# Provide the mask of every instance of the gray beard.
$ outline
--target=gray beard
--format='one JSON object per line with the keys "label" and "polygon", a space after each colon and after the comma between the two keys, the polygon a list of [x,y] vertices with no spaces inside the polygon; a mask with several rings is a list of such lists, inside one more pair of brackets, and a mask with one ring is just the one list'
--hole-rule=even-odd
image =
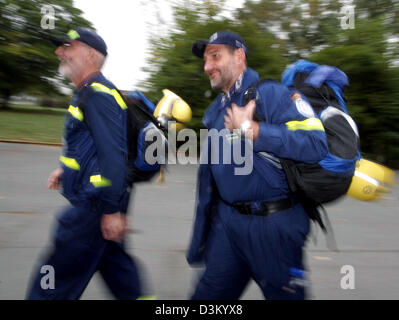
{"label": "gray beard", "polygon": [[218,84],[212,84],[212,81],[210,81],[210,84],[212,88],[213,89],[221,91],[227,86],[229,86],[229,79],[230,79],[234,78],[234,74],[229,70],[229,71],[227,74],[225,71],[224,76],[222,76]]}
{"label": "gray beard", "polygon": [[219,84],[213,85],[212,82],[210,82],[211,86],[212,89],[221,91],[223,88],[221,84]]}
{"label": "gray beard", "polygon": [[64,63],[59,65],[58,72],[63,76],[68,79],[72,79],[71,78],[73,74],[73,73],[70,66],[69,66]]}

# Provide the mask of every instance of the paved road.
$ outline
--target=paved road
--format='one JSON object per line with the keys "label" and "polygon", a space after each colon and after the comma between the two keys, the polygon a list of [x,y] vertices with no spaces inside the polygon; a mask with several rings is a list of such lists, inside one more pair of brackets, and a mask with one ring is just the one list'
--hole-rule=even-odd
{"label": "paved road", "polygon": [[[330,251],[325,244],[325,237],[319,230],[316,244],[310,239],[306,249],[306,257],[311,285],[311,299],[399,299],[399,191],[397,187],[384,201],[373,203],[365,203],[348,198],[327,208],[337,241],[339,252]],[[57,192],[46,189],[47,176],[52,169],[57,167],[60,148],[55,147],[0,143],[0,299],[23,299],[32,266],[41,252],[49,245],[49,236],[56,212],[67,203]],[[191,233],[195,193],[196,165],[174,165],[169,167],[165,184],[150,183],[139,186],[134,196],[135,200],[130,209],[130,220],[133,230],[128,239],[128,249],[145,267],[149,284],[159,299],[187,299],[193,284],[200,271],[190,268],[185,260],[185,250]],[[95,275],[81,299],[112,299],[99,276]],[[342,290],[340,283],[345,274],[341,273],[341,268],[347,264],[354,268],[354,289]],[[261,299],[262,295],[256,285],[251,283],[241,299]]]}

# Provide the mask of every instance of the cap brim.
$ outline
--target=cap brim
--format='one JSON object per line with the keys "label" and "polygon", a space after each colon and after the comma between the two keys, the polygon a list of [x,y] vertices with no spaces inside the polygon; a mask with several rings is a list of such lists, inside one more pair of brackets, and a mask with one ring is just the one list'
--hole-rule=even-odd
{"label": "cap brim", "polygon": [[50,40],[54,45],[59,46],[63,44],[71,41],[71,39],[58,37],[50,37]]}
{"label": "cap brim", "polygon": [[209,42],[208,40],[200,40],[193,43],[192,48],[192,53],[196,56],[200,58],[203,58],[204,52]]}

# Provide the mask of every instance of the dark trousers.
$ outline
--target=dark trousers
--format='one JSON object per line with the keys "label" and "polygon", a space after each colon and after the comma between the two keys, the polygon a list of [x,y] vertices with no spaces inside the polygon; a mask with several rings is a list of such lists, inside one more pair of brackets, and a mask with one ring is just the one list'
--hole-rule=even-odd
{"label": "dark trousers", "polygon": [[[85,208],[72,207],[65,209],[58,218],[54,236],[53,246],[45,256],[34,268],[30,285],[28,289],[26,298],[35,300],[48,299],[59,299],[64,300],[79,299],[95,272],[99,271],[105,282],[113,294],[118,299],[136,299],[141,296],[142,292],[138,271],[135,262],[126,252],[122,244],[103,239],[100,226],[101,213]],[[49,283],[45,277],[50,275],[43,266],[50,266],[54,272],[54,288],[49,288]]]}
{"label": "dark trousers", "polygon": [[266,299],[284,300],[305,299],[305,287],[292,282],[292,277],[290,273],[290,268],[303,269],[302,250],[308,230],[309,224],[308,218],[301,208],[287,210],[284,212],[273,214],[267,217],[241,215],[233,209],[221,204],[218,214],[214,218],[208,238],[205,259],[205,270],[198,283],[191,298],[195,300],[235,300],[240,298],[251,278],[257,283]]}

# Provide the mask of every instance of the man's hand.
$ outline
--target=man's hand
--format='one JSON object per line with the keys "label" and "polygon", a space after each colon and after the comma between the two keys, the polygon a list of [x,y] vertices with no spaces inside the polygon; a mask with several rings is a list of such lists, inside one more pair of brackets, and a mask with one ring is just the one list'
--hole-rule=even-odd
{"label": "man's hand", "polygon": [[231,108],[226,109],[227,113],[224,118],[225,120],[225,125],[227,129],[231,130],[235,129],[239,129],[242,123],[247,120],[252,120],[256,107],[256,105],[255,100],[250,100],[246,106],[240,107],[233,103],[232,104]]}
{"label": "man's hand", "polygon": [[117,212],[112,214],[103,214],[101,221],[101,228],[104,239],[113,241],[118,242],[122,242],[126,232],[127,226],[126,215],[119,213],[121,212]]}
{"label": "man's hand", "polygon": [[51,172],[51,173],[48,179],[48,188],[50,189],[59,190],[59,188],[60,182],[63,174],[63,170],[62,168],[58,168]]}
{"label": "man's hand", "polygon": [[256,140],[259,132],[259,124],[255,121],[253,121],[253,117],[255,112],[256,106],[255,100],[250,100],[246,106],[240,107],[233,103],[231,107],[226,109],[227,114],[224,117],[225,122],[224,123],[226,128],[232,131],[235,129],[239,129],[242,123],[247,120],[251,121],[251,125],[248,130],[248,135],[246,134],[247,137],[252,137],[253,140]]}

